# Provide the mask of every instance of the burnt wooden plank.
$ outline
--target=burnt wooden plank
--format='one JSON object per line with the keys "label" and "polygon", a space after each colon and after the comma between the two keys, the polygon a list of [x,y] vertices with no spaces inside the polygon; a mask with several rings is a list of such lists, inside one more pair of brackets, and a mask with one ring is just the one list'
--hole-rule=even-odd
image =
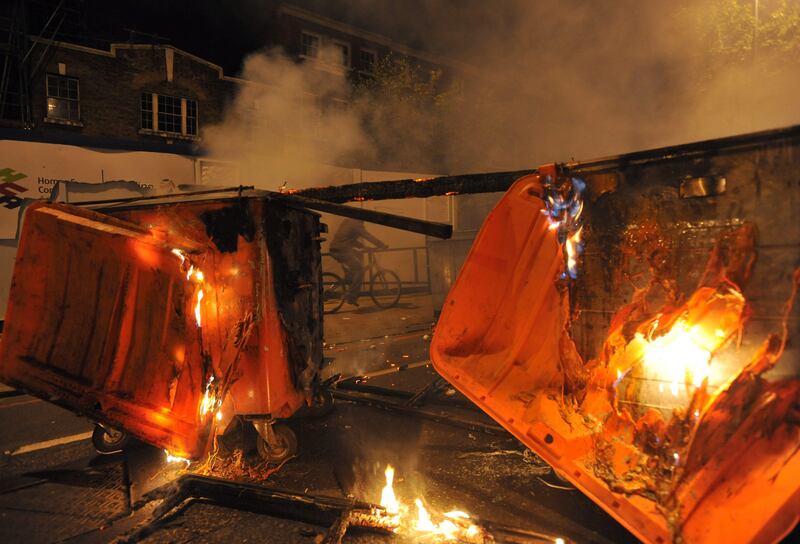
{"label": "burnt wooden plank", "polygon": [[363,200],[379,200],[411,198],[422,198],[452,194],[464,194],[498,192],[505,192],[517,178],[536,172],[536,169],[516,171],[445,176],[432,178],[370,182],[305,189],[293,194],[301,197],[338,203]]}
{"label": "burnt wooden plank", "polygon": [[[339,203],[366,200],[400,199],[414,197],[421,198],[451,194],[470,194],[506,191],[517,178],[536,172],[534,168],[525,170],[445,176],[423,179],[408,179],[393,181],[380,181],[311,188],[298,191],[293,195]],[[796,143],[800,140],[800,124],[784,128],[652,149],[582,161],[571,161],[566,164],[574,172],[588,176],[611,172],[618,173],[631,167],[663,162],[694,160],[701,158],[737,154],[750,150]]]}

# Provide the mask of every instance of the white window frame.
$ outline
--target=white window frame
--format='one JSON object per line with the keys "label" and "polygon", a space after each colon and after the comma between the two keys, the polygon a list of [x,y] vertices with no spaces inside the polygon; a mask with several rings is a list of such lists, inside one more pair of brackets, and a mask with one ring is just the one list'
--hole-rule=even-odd
{"label": "white window frame", "polygon": [[[305,30],[301,30],[300,51],[300,57],[311,60],[318,60],[319,58],[323,43],[323,36],[317,33]],[[317,44],[316,51],[314,56],[307,55],[305,52],[305,47],[303,41],[304,34],[317,39]]]}
{"label": "white window frame", "polygon": [[[47,73],[45,76],[45,85],[46,105],[50,99],[57,100],[62,100],[70,103],[74,103],[77,109],[77,119],[73,119],[55,116],[51,114],[49,107],[46,108],[45,119],[50,122],[81,125],[80,82],[79,78],[60,74]],[[77,98],[62,97],[51,94],[50,78],[69,80],[74,80],[76,83],[76,88]]]}
{"label": "white window frame", "polygon": [[[151,101],[152,128],[140,127],[139,132],[143,134],[156,134],[168,137],[178,137],[188,139],[199,139],[199,104],[198,100],[193,98],[181,97],[152,92],[142,91],[141,95],[150,95]],[[158,108],[158,96],[162,96],[180,100],[181,110],[181,123],[180,132],[167,131],[159,130],[159,126],[158,117],[159,113]],[[194,101],[196,112],[195,119],[195,133],[188,133],[188,101]],[[140,116],[142,110],[140,101]]]}

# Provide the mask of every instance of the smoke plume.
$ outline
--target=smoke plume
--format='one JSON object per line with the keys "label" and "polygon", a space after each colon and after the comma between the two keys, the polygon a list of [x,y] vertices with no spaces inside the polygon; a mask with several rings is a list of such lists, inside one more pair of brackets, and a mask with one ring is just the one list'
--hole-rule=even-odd
{"label": "smoke plume", "polygon": [[[352,95],[347,79],[324,77],[311,64],[298,64],[275,51],[255,54],[245,61],[242,77],[262,83],[244,86],[223,124],[210,131],[206,138],[214,154],[233,156],[272,180],[320,177],[320,164],[445,173],[531,168],[543,162],[583,159],[800,123],[800,102],[795,98],[800,79],[800,2],[793,0],[618,1],[601,3],[585,0],[507,0],[493,3],[476,0],[410,0],[398,3],[373,0],[329,2],[297,0],[299,6],[323,11],[357,27],[368,28],[401,42],[448,59],[429,102],[401,100],[385,93]],[[324,107],[326,96],[350,95],[348,109]],[[421,85],[429,81],[428,66],[417,72]],[[313,139],[297,137],[310,128]]]}

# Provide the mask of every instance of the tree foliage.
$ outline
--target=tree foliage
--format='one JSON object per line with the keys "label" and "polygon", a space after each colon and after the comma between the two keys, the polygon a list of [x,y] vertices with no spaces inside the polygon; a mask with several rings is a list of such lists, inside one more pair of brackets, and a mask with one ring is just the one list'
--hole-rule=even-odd
{"label": "tree foliage", "polygon": [[693,26],[703,38],[707,51],[715,61],[722,59],[733,62],[740,62],[754,59],[758,61],[763,54],[763,59],[800,57],[800,3],[796,0],[714,0],[692,8]]}
{"label": "tree foliage", "polygon": [[453,104],[459,94],[460,84],[454,81],[445,82],[442,70],[438,68],[426,70],[406,57],[390,54],[379,59],[374,63],[370,74],[360,75],[354,83],[354,97],[367,133],[371,136],[380,156],[381,162],[402,166],[423,164],[430,169],[436,170],[442,160],[434,150],[441,149],[448,123],[447,118]]}

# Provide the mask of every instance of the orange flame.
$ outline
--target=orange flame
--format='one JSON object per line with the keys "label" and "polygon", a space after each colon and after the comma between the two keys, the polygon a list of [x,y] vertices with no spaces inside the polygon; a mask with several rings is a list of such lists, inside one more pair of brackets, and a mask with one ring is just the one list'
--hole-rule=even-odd
{"label": "orange flame", "polygon": [[472,523],[468,514],[459,510],[454,510],[441,515],[442,519],[436,522],[421,498],[416,498],[414,502],[417,511],[416,518],[409,520],[404,519],[404,515],[408,513],[408,508],[401,504],[397,498],[393,489],[393,483],[395,471],[391,465],[387,465],[385,472],[386,484],[382,490],[380,503],[389,516],[389,521],[395,528],[395,532],[415,535],[428,541],[442,542],[446,541],[455,542],[483,542],[487,541],[481,529]]}
{"label": "orange flame", "polygon": [[202,420],[210,412],[215,411],[217,403],[216,395],[214,391],[214,377],[212,374],[209,379],[205,388],[204,394],[200,404],[200,413]]}
{"label": "orange flame", "polygon": [[679,320],[673,326],[668,333],[648,342],[640,333],[636,334],[640,340],[647,342],[644,349],[644,363],[646,368],[652,371],[659,377],[665,378],[671,384],[670,388],[673,396],[678,396],[679,383],[692,384],[696,387],[700,387],[709,374],[709,364],[711,360],[712,353],[703,346],[708,344],[704,338],[704,333],[698,325],[690,326],[684,320]]}
{"label": "orange flame", "polygon": [[175,248],[171,250],[172,253],[179,257],[181,261],[181,265],[185,262],[186,258],[184,252],[179,249]]}
{"label": "orange flame", "polygon": [[165,454],[167,463],[185,463],[187,467],[191,464],[191,461],[187,458],[176,455],[171,454],[167,449],[164,449]]}
{"label": "orange flame", "polygon": [[203,300],[204,294],[203,289],[199,289],[197,297],[197,301],[194,312],[197,326],[200,327],[202,326],[201,311],[201,301]]}
{"label": "orange flame", "polygon": [[382,489],[380,505],[384,507],[389,514],[396,515],[400,513],[400,506],[393,489],[394,469],[391,465],[387,465],[385,472],[386,484]]}

